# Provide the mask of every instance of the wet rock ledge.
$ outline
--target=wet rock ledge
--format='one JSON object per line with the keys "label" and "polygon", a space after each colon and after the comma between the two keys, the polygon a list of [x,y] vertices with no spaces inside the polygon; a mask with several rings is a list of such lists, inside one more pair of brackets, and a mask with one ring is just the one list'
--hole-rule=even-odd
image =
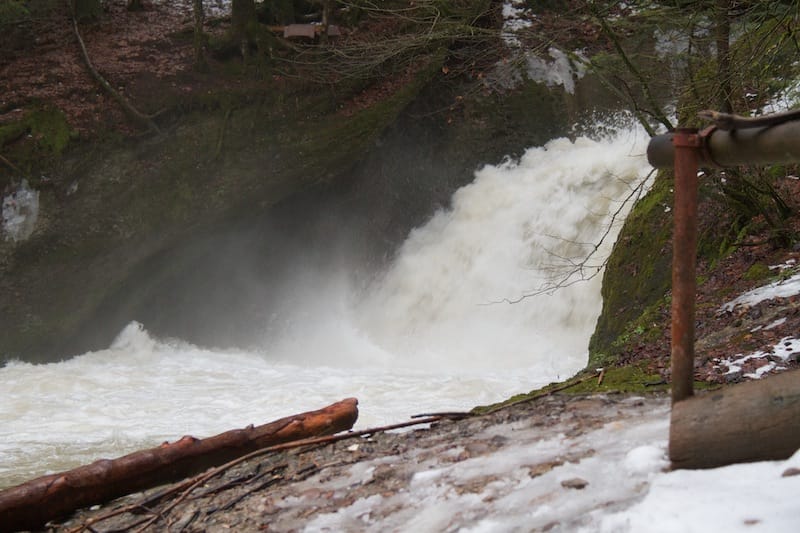
{"label": "wet rock ledge", "polygon": [[[560,493],[577,490],[601,490],[606,481],[568,476],[571,466],[595,455],[602,442],[594,441],[592,433],[603,428],[602,436],[649,416],[666,438],[669,402],[666,395],[659,393],[644,396],[628,394],[553,395],[505,407],[487,414],[456,419],[445,418],[417,429],[389,432],[379,431],[326,445],[307,447],[258,457],[233,467],[195,487],[166,494],[170,487],[162,487],[79,512],[61,524],[50,524],[48,531],[295,531],[310,527],[325,530],[394,530],[408,526],[421,512],[414,503],[424,501],[431,484],[457,497],[471,494],[487,502],[485,506],[473,506],[457,513],[442,512],[447,518],[428,517],[425,522],[450,531],[486,519],[498,511],[488,503],[513,493],[521,483],[528,483],[560,467],[561,483],[549,482],[549,492]],[[570,527],[544,514],[529,521],[530,528]],[[507,468],[491,467],[494,461],[506,461],[510,454],[517,462],[510,477]],[[557,494],[544,494],[544,500],[557,498]]]}

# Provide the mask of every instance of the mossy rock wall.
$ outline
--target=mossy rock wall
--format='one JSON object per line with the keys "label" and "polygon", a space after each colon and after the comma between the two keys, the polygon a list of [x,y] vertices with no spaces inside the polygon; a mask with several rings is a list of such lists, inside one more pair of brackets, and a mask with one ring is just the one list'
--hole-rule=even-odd
{"label": "mossy rock wall", "polygon": [[[214,230],[243,213],[260,213],[298,191],[334,180],[339,172],[352,167],[440,69],[435,61],[419,71],[416,78],[375,104],[344,119],[334,112],[335,100],[325,92],[308,93],[289,99],[277,92],[254,99],[237,99],[235,108],[224,94],[177,118],[162,135],[137,141],[115,139],[74,145],[48,165],[48,186],[40,188],[40,208],[36,231],[27,241],[0,241],[0,292],[6,296],[0,303],[0,319],[5,333],[0,340],[0,357],[45,360],[106,346],[123,324],[136,318],[137,307],[127,299],[110,310],[109,302],[122,302],[119,295],[143,292],[132,280],[152,273],[150,258],[179,247],[181,242]],[[26,118],[23,126],[31,130],[30,119]],[[61,141],[60,135],[43,136]]]}
{"label": "mossy rock wall", "polygon": [[[654,339],[663,338],[663,316],[669,309],[671,293],[673,210],[673,175],[671,169],[659,172],[649,192],[636,204],[627,218],[609,259],[604,275],[602,288],[603,308],[589,346],[590,354],[589,368],[613,364],[628,347],[629,342],[643,340],[650,335]],[[698,266],[703,262],[712,265],[731,250],[727,244],[731,237],[731,222],[734,215],[728,207],[720,189],[710,178],[704,177],[699,181],[698,202]]]}
{"label": "mossy rock wall", "polygon": [[671,285],[671,242],[672,220],[671,216],[673,179],[670,172],[660,172],[648,193],[633,207],[620,233],[607,264],[602,285],[603,308],[589,346],[590,356],[589,366],[601,366],[614,360],[624,346],[624,334],[646,309],[663,299]]}

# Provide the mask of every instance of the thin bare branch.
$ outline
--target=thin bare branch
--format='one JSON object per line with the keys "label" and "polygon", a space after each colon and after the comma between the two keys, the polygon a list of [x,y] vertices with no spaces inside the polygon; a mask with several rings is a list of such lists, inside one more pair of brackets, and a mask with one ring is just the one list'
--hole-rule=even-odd
{"label": "thin bare branch", "polygon": [[597,263],[590,262],[594,258],[610,235],[614,226],[628,205],[638,200],[644,190],[645,185],[656,170],[652,170],[636,187],[632,187],[629,193],[620,203],[616,210],[610,215],[609,220],[600,238],[591,245],[591,250],[580,260],[559,256],[552,252],[548,252],[553,256],[559,258],[563,267],[565,262],[569,270],[557,279],[547,280],[537,288],[523,294],[516,298],[504,298],[498,301],[489,302],[482,305],[492,305],[501,303],[516,304],[526,299],[545,294],[552,294],[556,291],[573,285],[577,283],[588,281],[592,279],[602,272],[607,263],[608,257]]}

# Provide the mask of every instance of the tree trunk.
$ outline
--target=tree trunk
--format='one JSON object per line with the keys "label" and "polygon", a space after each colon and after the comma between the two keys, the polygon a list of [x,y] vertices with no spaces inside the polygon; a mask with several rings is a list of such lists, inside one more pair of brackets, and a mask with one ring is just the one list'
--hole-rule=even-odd
{"label": "tree trunk", "polygon": [[800,447],[800,369],[761,379],[737,385],[701,396],[696,396],[674,403],[672,409],[669,444],[669,453],[673,468],[712,468],[742,462],[787,459]]}
{"label": "tree trunk", "polygon": [[204,71],[207,69],[206,56],[205,58],[206,37],[203,29],[204,21],[204,12],[202,0],[193,0],[194,30],[195,70]]}
{"label": "tree trunk", "polygon": [[328,28],[329,28],[332,11],[333,0],[322,0],[322,16],[321,25],[320,42],[324,44],[328,42],[329,35],[328,34]]}
{"label": "tree trunk", "polygon": [[732,113],[733,109],[732,100],[730,50],[730,18],[729,14],[730,0],[717,0],[715,7],[715,36],[717,51],[717,62],[718,64],[717,75],[720,90],[719,101],[720,111],[727,113]]}
{"label": "tree trunk", "polygon": [[104,459],[66,472],[42,477],[0,492],[0,532],[40,528],[48,521],[59,517],[79,508],[106,501],[133,492],[182,479],[262,448],[304,438],[332,434],[352,428],[358,416],[357,399],[349,398],[322,409],[280,419],[262,426],[230,431],[202,440],[187,436],[173,443],[166,443],[156,448],[137,452],[112,460]]}
{"label": "tree trunk", "polygon": [[231,28],[233,41],[240,45],[242,56],[246,59],[249,55],[249,48],[251,40],[251,29],[257,22],[255,4],[255,0],[233,0],[232,5],[232,26]]}
{"label": "tree trunk", "polygon": [[92,19],[98,17],[101,12],[101,5],[100,0],[72,0],[72,7],[74,15],[77,20]]}

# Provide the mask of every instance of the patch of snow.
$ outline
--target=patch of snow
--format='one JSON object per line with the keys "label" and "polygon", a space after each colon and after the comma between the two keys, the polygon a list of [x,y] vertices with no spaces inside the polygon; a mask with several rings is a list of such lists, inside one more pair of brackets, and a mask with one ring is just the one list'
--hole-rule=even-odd
{"label": "patch of snow", "polygon": [[786,262],[775,265],[770,265],[768,268],[771,270],[776,270],[783,271],[796,266],[796,260],[790,257]]}
{"label": "patch of snow", "polygon": [[[232,0],[206,0],[202,2],[205,18],[214,18],[228,16],[231,14]],[[152,0],[153,4],[160,5],[166,5],[183,13],[189,16],[193,13],[193,0]]]}
{"label": "patch of snow", "polygon": [[678,56],[687,52],[689,48],[689,37],[683,29],[657,29],[654,31],[655,45],[655,51],[659,59],[663,59],[666,57]]}
{"label": "patch of snow", "polygon": [[[409,489],[382,499],[372,497],[359,499],[349,507],[317,516],[306,525],[305,531],[347,530],[359,516],[383,517],[361,525],[364,531],[404,530],[409,531],[509,531],[541,528],[554,521],[576,520],[592,510],[637,499],[654,474],[667,466],[666,453],[668,418],[668,408],[664,404],[640,419],[610,422],[601,428],[588,433],[569,437],[562,433],[548,439],[541,439],[538,429],[529,425],[523,429],[517,423],[491,429],[497,438],[507,438],[510,444],[491,454],[473,457],[454,463],[423,463],[412,479]],[[577,489],[561,483],[578,478],[588,483],[583,489]],[[384,511],[367,508],[367,502],[384,507]]]}
{"label": "patch of snow", "polygon": [[770,330],[775,328],[781,325],[787,321],[787,317],[783,317],[781,318],[776,320],[763,328],[766,330]]}
{"label": "patch of snow", "polygon": [[796,106],[800,100],[800,79],[793,81],[790,85],[771,99],[757,114],[768,114],[786,111]]}
{"label": "patch of snow", "polygon": [[788,337],[786,337],[773,347],[773,352],[775,356],[779,357],[785,361],[794,353],[800,351],[800,339]]}
{"label": "patch of snow", "polygon": [[786,368],[777,366],[773,361],[768,364],[758,368],[754,372],[750,373],[744,374],[745,377],[752,379],[759,379],[765,374],[773,370],[782,370]]}
{"label": "patch of snow", "polygon": [[525,0],[511,0],[505,2],[502,7],[503,25],[501,35],[505,43],[512,48],[521,48],[522,44],[516,34],[532,25],[531,19],[535,16],[524,8]]}
{"label": "patch of snow", "polygon": [[564,52],[552,46],[548,51],[551,61],[532,54],[527,54],[527,64],[526,73],[531,80],[551,86],[561,85],[568,94],[575,94],[575,82],[583,77],[586,73],[586,67],[584,63],[579,61],[574,61]]}
{"label": "patch of snow", "polygon": [[517,70],[522,69],[529,79],[552,86],[562,85],[569,94],[575,94],[575,79],[580,79],[586,74],[588,62],[579,51],[574,52],[577,61],[570,58],[568,54],[554,47],[548,49],[549,58],[541,57],[530,51],[523,50],[523,44],[519,37],[521,33],[530,28],[536,15],[526,8],[524,0],[509,0],[503,3],[502,13],[504,21],[501,36],[508,47],[514,51],[512,60],[499,63],[488,80],[505,88],[512,88],[522,82],[522,73]]}
{"label": "patch of snow", "polygon": [[751,354],[745,355],[738,354],[728,359],[721,359],[717,360],[717,367],[723,365],[728,367],[727,375],[733,374],[742,370],[742,366],[749,361],[756,359],[771,359],[768,363],[759,367],[752,373],[744,374],[745,377],[753,379],[760,379],[764,374],[774,370],[781,370],[786,368],[780,365],[773,359],[778,359],[785,362],[795,353],[800,351],[800,338],[785,337],[772,347],[770,351],[757,351]]}
{"label": "patch of snow", "polygon": [[739,305],[743,305],[752,306],[764,301],[780,297],[789,297],[800,293],[800,274],[796,274],[785,280],[780,280],[744,293],[735,299],[723,305],[720,309],[721,312],[728,312],[732,311]]}
{"label": "patch of snow", "polygon": [[623,465],[628,471],[643,474],[663,469],[667,467],[668,463],[665,458],[664,450],[661,447],[649,445],[644,445],[633,449],[627,453]]}
{"label": "patch of snow", "polygon": [[616,532],[629,532],[646,531],[652,533],[702,533],[710,531],[790,533],[797,532],[800,504],[794,496],[800,489],[800,476],[783,477],[782,473],[789,467],[800,464],[800,450],[787,460],[780,461],[738,464],[711,470],[679,470],[658,476],[652,480],[649,490],[642,501],[622,511],[599,517],[599,527],[591,531]]}
{"label": "patch of snow", "polygon": [[533,23],[528,19],[535,16],[524,7],[526,1],[522,0],[511,0],[504,3],[502,11],[504,22],[504,28],[512,31],[524,28],[530,27]]}
{"label": "patch of snow", "polygon": [[2,201],[2,227],[7,240],[22,241],[30,237],[35,228],[39,212],[39,192],[30,188],[26,180],[22,180],[20,186],[10,194],[4,197]]}
{"label": "patch of snow", "polygon": [[[334,511],[315,515],[303,526],[306,532],[356,530],[368,532],[397,531],[430,531],[493,532],[541,530],[595,532],[691,532],[724,531],[733,533],[758,531],[795,532],[800,503],[794,496],[800,489],[800,476],[781,476],[789,468],[800,463],[800,451],[788,460],[743,464],[714,469],[667,472],[668,405],[664,404],[640,415],[610,422],[599,428],[573,437],[562,434],[543,439],[536,427],[495,427],[496,431],[511,443],[490,454],[473,457],[456,463],[422,462],[408,489],[364,497]],[[316,477],[303,482],[324,491],[328,482]],[[393,457],[393,461],[416,461],[418,457]]]}

